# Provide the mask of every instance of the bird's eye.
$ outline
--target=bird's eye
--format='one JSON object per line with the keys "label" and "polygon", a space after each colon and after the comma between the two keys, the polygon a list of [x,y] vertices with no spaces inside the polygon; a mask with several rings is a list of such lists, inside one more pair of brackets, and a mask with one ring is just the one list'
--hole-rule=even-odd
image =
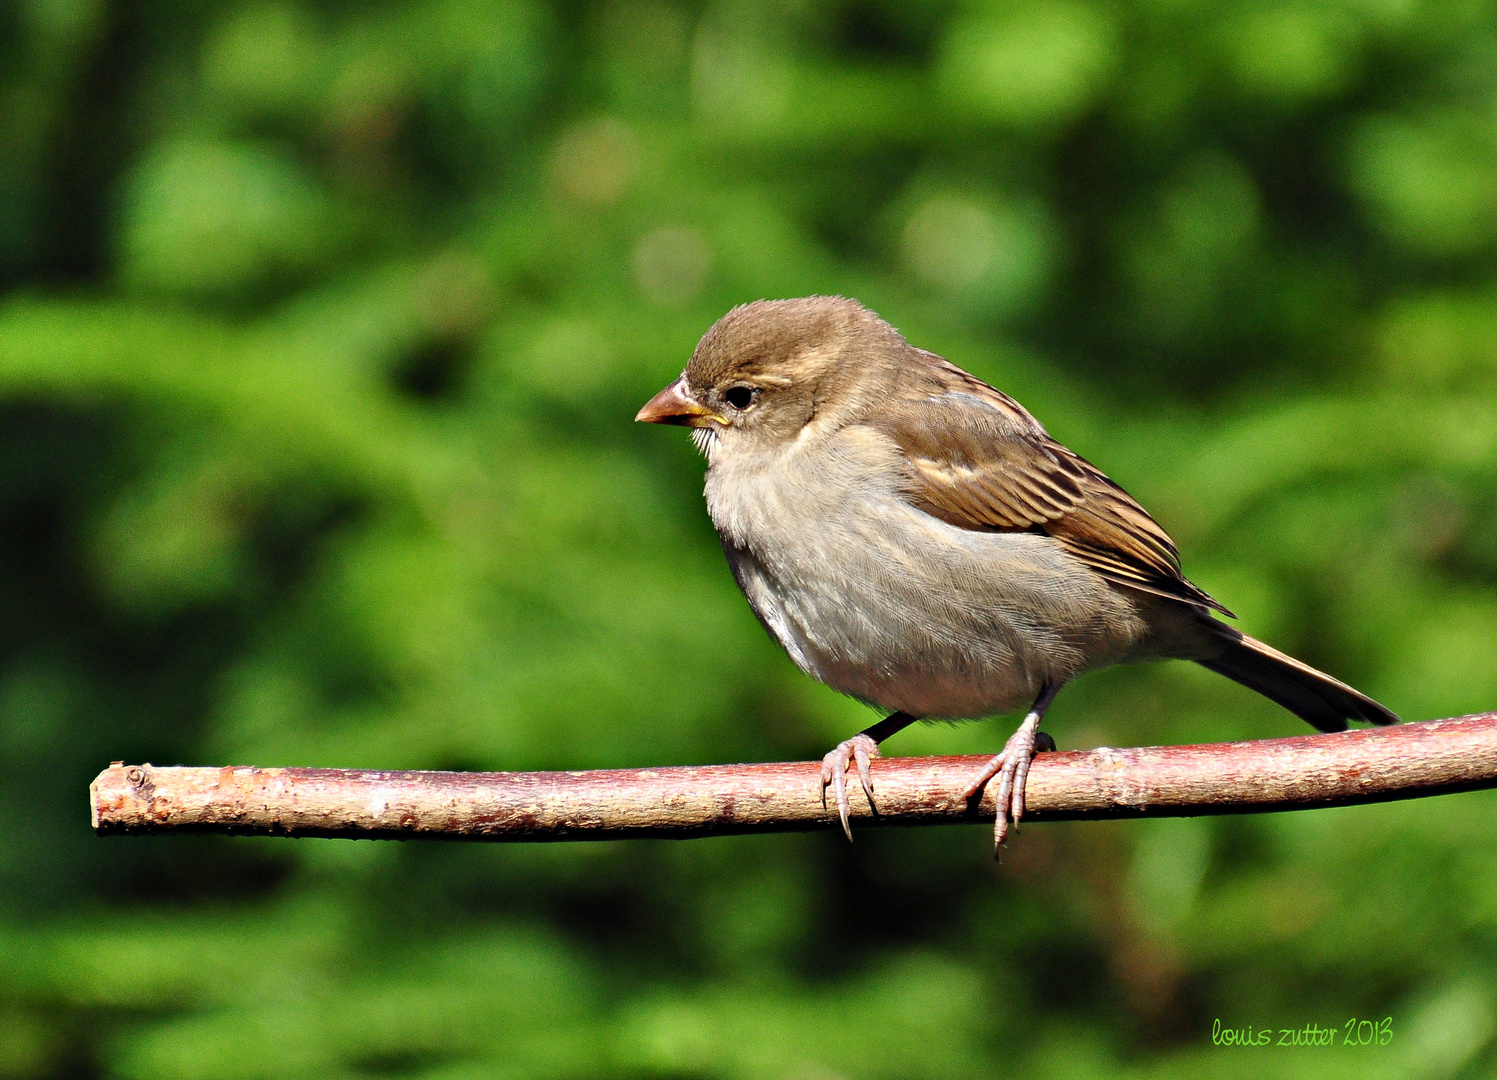
{"label": "bird's eye", "polygon": [[734,409],[741,411],[752,405],[758,394],[757,388],[741,385],[730,387],[723,392],[723,401]]}

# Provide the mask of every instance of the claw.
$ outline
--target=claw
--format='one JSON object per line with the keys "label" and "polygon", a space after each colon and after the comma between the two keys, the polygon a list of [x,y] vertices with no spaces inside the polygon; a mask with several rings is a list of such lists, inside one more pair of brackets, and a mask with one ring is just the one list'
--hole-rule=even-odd
{"label": "claw", "polygon": [[996,809],[994,839],[995,858],[1000,846],[1008,836],[1010,821],[1016,829],[1023,816],[1025,786],[1032,759],[1036,751],[1036,730],[1039,718],[1027,719],[1011,737],[1002,752],[990,760],[964,794],[968,801],[977,796],[989,781],[997,776],[999,784],[995,799]]}
{"label": "claw", "polygon": [[843,831],[850,843],[853,839],[850,827],[850,802],[847,795],[845,773],[846,763],[844,759],[841,768],[836,770],[834,779],[837,807]]}
{"label": "claw", "polygon": [[1024,813],[1025,805],[1024,795],[1028,773],[1032,764],[1033,754],[1022,757],[1016,770],[1014,785],[1016,796],[1011,802],[1010,807],[1014,828],[1017,829]]}
{"label": "claw", "polygon": [[1001,776],[996,800],[994,857],[998,857],[1001,845],[1007,836],[1010,818],[1016,828],[1023,815],[1025,798],[1025,785],[1033,756],[1042,750],[1055,750],[1053,738],[1038,731],[1040,722],[1062,686],[1058,681],[1045,684],[1031,709],[1018,728],[1008,740],[1002,752],[990,760],[964,794],[966,800],[971,801],[994,776]]}
{"label": "claw", "polygon": [[[876,813],[877,809],[874,801],[873,788],[870,771],[870,760],[871,756],[867,748],[860,743],[854,742],[853,753],[862,787],[871,809]],[[875,748],[874,753],[878,753]]]}
{"label": "claw", "polygon": [[851,843],[853,838],[850,826],[850,801],[847,793],[846,772],[850,764],[856,765],[862,787],[872,809],[876,812],[870,769],[870,760],[879,756],[877,745],[868,735],[861,734],[841,743],[823,758],[821,770],[821,794],[823,806],[826,806],[827,786],[833,787],[839,817],[844,833]]}
{"label": "claw", "polygon": [[[1000,775],[996,804],[997,812],[995,824],[995,851],[1006,837],[1008,829],[1008,820],[1011,810],[1015,786],[1014,782],[1018,769],[1017,760],[1010,758],[1004,765]],[[1019,794],[1022,802],[1022,789]]]}

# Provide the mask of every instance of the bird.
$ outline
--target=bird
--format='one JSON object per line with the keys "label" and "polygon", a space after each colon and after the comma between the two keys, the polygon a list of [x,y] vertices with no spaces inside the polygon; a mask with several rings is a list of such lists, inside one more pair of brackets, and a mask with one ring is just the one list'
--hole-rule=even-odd
{"label": "bird", "polygon": [[855,300],[834,295],[742,303],[706,331],[680,376],[638,410],[637,421],[686,426],[707,460],[704,498],[732,573],[758,620],[801,670],[834,689],[889,714],[824,755],[820,778],[822,803],[832,789],[843,831],[852,840],[847,773],[855,767],[865,798],[877,812],[870,766],[884,740],[918,720],[970,720],[1028,709],[1017,729],[962,793],[970,803],[997,777],[994,855],[1023,816],[1026,779],[1036,748],[1054,745],[1038,726],[1061,688],[1080,674],[1118,663],[1187,659],[1249,687],[1325,732],[1345,730],[1350,720],[1397,724],[1396,714],[1350,686],[1239,631],[1215,616],[1236,616],[1185,577],[1174,541],[1135,500],[1094,465],[1060,443],[1017,401],[932,352],[912,346],[892,325]]}

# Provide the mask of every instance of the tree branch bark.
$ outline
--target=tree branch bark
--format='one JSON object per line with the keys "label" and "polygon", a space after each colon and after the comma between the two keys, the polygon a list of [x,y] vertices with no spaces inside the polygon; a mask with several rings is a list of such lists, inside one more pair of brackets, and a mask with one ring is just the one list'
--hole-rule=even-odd
{"label": "tree branch bark", "polygon": [[[818,762],[525,773],[476,773],[297,768],[127,766],[116,761],[91,784],[93,825],[97,833],[200,832],[365,838],[457,838],[520,841],[674,837],[837,828],[837,813],[822,804]],[[1497,786],[1497,712],[1335,734],[1232,743],[1045,753],[1036,758],[1028,779],[1026,821],[1261,812],[1324,807],[1416,797]],[[993,821],[993,791],[968,805],[959,795],[987,757],[880,758],[872,766],[878,814],[856,789],[852,819],[858,827]]]}

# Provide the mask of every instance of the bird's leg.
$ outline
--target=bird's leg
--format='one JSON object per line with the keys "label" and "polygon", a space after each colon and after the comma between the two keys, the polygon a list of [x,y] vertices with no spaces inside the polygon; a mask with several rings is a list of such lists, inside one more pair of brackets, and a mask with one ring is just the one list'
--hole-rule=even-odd
{"label": "bird's leg", "polygon": [[995,776],[1001,776],[996,801],[995,840],[995,856],[1007,834],[1010,817],[1016,828],[1023,815],[1025,782],[1036,747],[1038,727],[1045,713],[1060,689],[1060,683],[1046,684],[1020,726],[1008,740],[1003,751],[991,759],[963,795],[969,801]]}
{"label": "bird's leg", "polygon": [[833,786],[841,824],[848,839],[852,841],[849,819],[850,804],[846,788],[846,772],[850,764],[855,763],[862,786],[871,808],[876,814],[870,770],[870,760],[879,757],[878,744],[918,719],[903,712],[897,712],[840,744],[823,758],[821,772],[821,797],[825,807],[828,784]]}

